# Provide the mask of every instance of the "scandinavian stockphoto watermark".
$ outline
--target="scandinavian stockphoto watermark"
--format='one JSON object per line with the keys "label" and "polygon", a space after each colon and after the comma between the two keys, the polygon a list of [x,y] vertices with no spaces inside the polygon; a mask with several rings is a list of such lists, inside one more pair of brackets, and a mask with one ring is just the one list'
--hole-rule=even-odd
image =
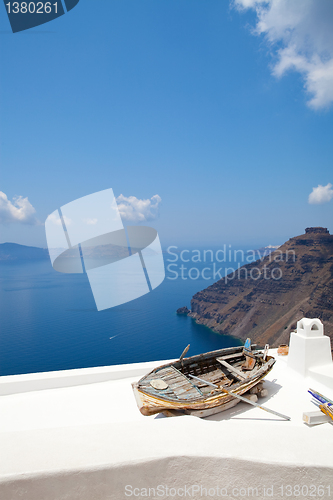
{"label": "scandinavian stockphoto watermark", "polygon": [[61,207],[48,216],[45,223],[46,237],[52,266],[56,271],[64,273],[86,273],[88,278],[98,311],[120,305],[135,299],[150,292],[163,282],[165,275],[163,256],[159,238],[156,230],[150,227],[142,226],[124,226],[116,199],[111,188],[75,200]]}
{"label": "scandinavian stockphoto watermark", "polygon": [[[276,247],[273,253],[270,248],[267,251],[234,249],[231,244],[224,244],[222,247],[215,250],[209,249],[184,249],[180,250],[177,246],[169,246],[167,249],[167,279],[171,280],[184,279],[196,280],[200,279],[217,281],[218,280],[224,279],[225,283],[235,279],[250,279],[255,281],[261,278],[268,280],[281,280],[283,273],[278,262],[295,262],[296,256],[294,249],[283,252]],[[254,262],[258,262],[257,266],[245,266]],[[259,265],[264,261],[264,265],[260,266]]]}
{"label": "scandinavian stockphoto watermark", "polygon": [[292,497],[307,498],[311,497],[318,498],[325,498],[330,497],[331,489],[330,485],[325,485],[307,484],[300,484],[260,485],[251,486],[239,485],[234,485],[230,487],[218,485],[210,486],[199,484],[186,485],[176,487],[160,484],[155,487],[136,487],[132,485],[126,485],[124,491],[126,497],[139,498],[197,498],[238,498],[242,499],[247,498],[265,497],[270,498],[277,498]]}

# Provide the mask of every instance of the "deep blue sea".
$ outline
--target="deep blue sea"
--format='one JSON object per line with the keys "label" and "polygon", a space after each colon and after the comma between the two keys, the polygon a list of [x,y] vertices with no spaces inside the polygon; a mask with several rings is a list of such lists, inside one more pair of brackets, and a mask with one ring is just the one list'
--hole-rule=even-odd
{"label": "deep blue sea", "polygon": [[[166,278],[160,286],[146,295],[124,305],[97,312],[86,274],[64,274],[54,271],[49,260],[0,265],[0,375],[7,375],[109,365],[176,358],[180,355],[187,344],[192,344],[188,355],[240,344],[238,339],[217,334],[188,317],[176,315],[177,308],[190,304],[191,296],[214,282],[212,270],[213,263],[207,262],[183,264],[188,269],[175,280],[175,270],[179,272],[180,261],[166,273]],[[193,278],[200,274],[197,280],[188,278],[188,270],[192,266],[199,270],[191,273]],[[204,267],[209,268],[204,274],[212,279],[203,279],[201,271]],[[217,269],[226,264],[216,263]],[[170,262],[165,258],[166,269]]]}

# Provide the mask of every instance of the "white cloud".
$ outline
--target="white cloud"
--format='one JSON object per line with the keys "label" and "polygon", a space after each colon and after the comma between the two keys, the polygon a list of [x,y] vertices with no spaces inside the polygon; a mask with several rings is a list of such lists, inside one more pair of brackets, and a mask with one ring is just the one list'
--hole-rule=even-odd
{"label": "white cloud", "polygon": [[84,219],[84,222],[88,225],[95,225],[98,221],[98,219],[96,218],[86,218],[88,219]]}
{"label": "white cloud", "polygon": [[27,197],[23,198],[22,196],[14,197],[13,202],[8,199],[5,193],[0,190],[0,223],[17,223],[28,224],[32,225],[39,224],[35,216],[36,211],[29,201]]}
{"label": "white cloud", "polygon": [[157,218],[158,214],[158,207],[161,201],[160,195],[155,195],[149,199],[143,200],[139,199],[134,196],[125,197],[121,194],[116,200],[120,214],[123,220],[126,220],[132,222],[142,222],[152,220]]}
{"label": "white cloud", "polygon": [[311,204],[321,204],[329,202],[333,197],[332,183],[328,183],[326,186],[318,185],[318,187],[313,188],[308,198],[308,202]]}
{"label": "white cloud", "polygon": [[55,214],[57,213],[53,213],[48,216],[48,221],[52,222],[54,225],[61,226],[62,224],[61,218],[57,215]]}
{"label": "white cloud", "polygon": [[98,219],[96,218],[90,218],[86,220],[87,224],[90,225],[95,225],[98,221]]}
{"label": "white cloud", "polygon": [[255,10],[257,15],[256,34],[263,34],[272,47],[276,47],[276,62],[273,68],[273,74],[279,78],[289,70],[295,70],[303,75],[306,91],[312,96],[308,101],[308,105],[315,109],[328,107],[333,101],[333,2],[329,0],[234,0],[234,5],[240,10],[251,8]]}
{"label": "white cloud", "polygon": [[[55,213],[50,214],[48,217],[48,221],[49,221],[55,225],[60,226],[62,226],[62,221],[59,215],[57,210],[57,214]],[[65,225],[66,227],[70,225],[72,222],[72,220],[64,215],[62,217]]]}

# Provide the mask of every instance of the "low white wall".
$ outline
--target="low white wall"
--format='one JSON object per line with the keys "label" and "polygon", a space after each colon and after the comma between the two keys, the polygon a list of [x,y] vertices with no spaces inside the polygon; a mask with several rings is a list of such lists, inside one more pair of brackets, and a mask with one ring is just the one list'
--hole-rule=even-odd
{"label": "low white wall", "polygon": [[22,498],[30,500],[119,500],[131,498],[170,499],[181,500],[185,498],[193,498],[197,500],[204,498],[219,500],[223,498],[239,500],[252,497],[257,500],[278,499],[288,496],[293,498],[297,496],[303,500],[313,500],[313,498],[329,498],[328,486],[332,479],[332,469],[320,467],[307,467],[270,464],[230,458],[220,458],[187,456],[176,456],[158,460],[127,464],[119,467],[111,467],[92,470],[80,470],[45,476],[19,478],[3,480],[0,484],[0,496],[2,500],[15,500]]}
{"label": "low white wall", "polygon": [[155,367],[171,361],[167,360],[165,361],[159,361],[140,363],[89,368],[38,373],[0,377],[0,396],[28,392],[50,389],[76,386],[96,383],[133,377],[139,377],[144,375]]}

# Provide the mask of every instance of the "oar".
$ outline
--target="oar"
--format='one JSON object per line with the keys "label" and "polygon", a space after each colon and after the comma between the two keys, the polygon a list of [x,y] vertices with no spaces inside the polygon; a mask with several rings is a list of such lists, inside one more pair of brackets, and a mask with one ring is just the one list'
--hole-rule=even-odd
{"label": "oar", "polygon": [[182,361],[184,357],[188,351],[190,347],[190,344],[188,345],[187,346],[182,353],[179,359],[179,361],[184,362]]}
{"label": "oar", "polygon": [[[225,392],[231,396],[232,396],[261,409],[277,416],[286,420],[290,420],[291,418],[285,415],[279,413],[268,408],[253,402],[248,399],[237,394],[224,388],[222,388],[223,393],[224,392]],[[201,382],[218,389],[221,389],[220,387],[215,384],[212,383],[200,378],[190,374],[188,376]]]}

